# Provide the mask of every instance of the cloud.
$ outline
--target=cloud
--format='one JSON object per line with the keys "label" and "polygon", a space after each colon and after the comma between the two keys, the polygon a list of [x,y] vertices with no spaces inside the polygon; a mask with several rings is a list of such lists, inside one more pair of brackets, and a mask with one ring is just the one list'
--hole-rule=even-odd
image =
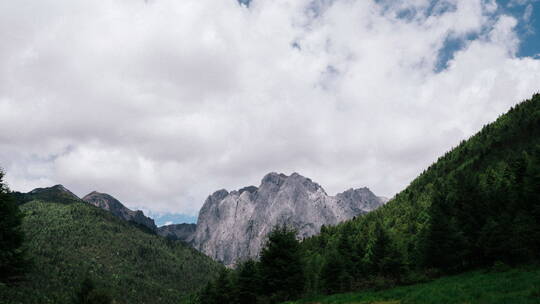
{"label": "cloud", "polygon": [[[108,192],[132,208],[161,212],[196,214],[208,194],[220,188],[233,189],[257,183],[269,171],[299,172],[322,184],[330,194],[352,187],[368,186],[379,195],[391,196],[402,189],[437,157],[517,103],[539,90],[540,68],[539,59],[515,57],[520,41],[515,31],[516,17],[498,14],[496,1],[464,0],[438,1],[436,5],[429,1],[257,0],[241,5],[236,1],[185,0],[123,1],[22,1],[0,3],[0,156],[0,163],[6,170],[11,188],[24,191],[60,182],[81,196],[93,190]],[[439,67],[448,40],[457,41],[460,47],[447,52],[444,66]]]}
{"label": "cloud", "polygon": [[508,7],[523,6],[528,4],[532,2],[532,0],[510,0],[507,4]]}
{"label": "cloud", "polygon": [[531,3],[529,3],[526,7],[523,14],[523,17],[522,17],[525,22],[529,22],[533,13],[533,7]]}

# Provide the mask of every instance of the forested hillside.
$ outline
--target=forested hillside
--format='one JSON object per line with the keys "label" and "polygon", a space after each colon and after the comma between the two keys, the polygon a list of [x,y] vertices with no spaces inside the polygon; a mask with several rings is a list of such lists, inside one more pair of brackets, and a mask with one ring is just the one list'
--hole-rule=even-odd
{"label": "forested hillside", "polygon": [[[388,287],[424,281],[443,275],[496,265],[515,265],[537,261],[540,256],[540,94],[535,94],[532,99],[524,101],[440,158],[386,205],[370,213],[334,227],[323,227],[320,235],[306,239],[300,244],[302,260],[287,260],[281,255],[281,263],[301,263],[302,274],[302,295],[329,294],[346,291]],[[266,261],[262,260],[249,267],[240,264],[239,270],[230,273],[227,279],[222,278],[209,287],[219,291],[224,282],[232,285],[229,303],[246,303],[246,292],[241,292],[246,276],[254,283],[263,273]],[[263,282],[251,287],[251,296],[275,302],[292,299],[298,296],[276,291],[269,295]],[[209,291],[201,295],[201,303],[217,303]]]}
{"label": "forested hillside", "polygon": [[72,303],[81,289],[84,281],[91,282],[100,293],[106,295],[117,303],[178,303],[186,295],[197,290],[218,273],[221,266],[202,254],[178,242],[168,240],[120,219],[105,211],[78,200],[61,196],[60,203],[55,202],[55,196],[49,193],[45,197],[51,201],[33,200],[22,204],[20,208],[25,215],[22,225],[26,240],[23,245],[32,264],[23,281],[8,287],[0,284],[0,303]]}
{"label": "forested hillside", "polygon": [[323,292],[330,293],[372,286],[385,281],[389,284],[411,281],[429,275],[458,272],[500,262],[512,265],[537,260],[540,255],[540,95],[536,94],[532,99],[520,103],[468,140],[463,142],[439,159],[385,206],[367,215],[323,231],[320,235],[303,242],[309,271],[307,289],[311,292]]}

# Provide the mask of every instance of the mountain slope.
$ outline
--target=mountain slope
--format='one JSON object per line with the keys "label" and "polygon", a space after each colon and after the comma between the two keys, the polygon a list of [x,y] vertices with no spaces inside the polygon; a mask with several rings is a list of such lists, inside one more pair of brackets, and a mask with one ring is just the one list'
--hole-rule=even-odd
{"label": "mountain slope", "polygon": [[157,234],[170,239],[175,240],[184,241],[182,242],[188,243],[192,242],[196,229],[196,224],[190,224],[185,223],[181,224],[174,224],[162,226],[157,229]]}
{"label": "mountain slope", "polygon": [[155,232],[157,229],[153,219],[145,216],[143,212],[139,210],[133,211],[126,207],[119,201],[110,195],[109,194],[93,191],[82,198],[82,200],[90,204],[108,211],[114,215],[124,220],[136,223],[145,227]]}
{"label": "mountain slope", "polygon": [[26,216],[23,221],[23,229],[26,235],[25,247],[34,262],[34,266],[28,276],[28,280],[15,288],[3,289],[0,293],[0,303],[69,303],[85,276],[89,276],[99,288],[106,290],[115,299],[116,303],[178,303],[182,296],[196,290],[214,276],[221,266],[197,251],[179,242],[174,242],[140,229],[133,225],[112,215],[108,212],[90,205],[80,200],[74,200],[68,204],[55,202],[55,198],[49,196],[47,201],[33,200],[25,203],[20,207]]}
{"label": "mountain slope", "polygon": [[[294,266],[302,265],[303,276],[295,276],[295,286],[301,286],[307,299],[301,303],[538,303],[540,292],[538,288],[538,264],[540,255],[540,94],[535,94],[532,99],[522,102],[439,159],[405,189],[382,207],[361,217],[322,229],[320,234],[301,241],[302,261],[296,261]],[[218,304],[234,303],[220,300],[234,296],[265,301],[286,294],[288,286],[268,291],[267,282],[258,278],[275,276],[262,270],[263,262],[246,262],[228,275],[224,275],[207,286],[200,296],[205,303]],[[505,270],[513,268],[508,277],[473,275],[474,279],[468,280],[467,273],[456,278],[449,277],[421,286],[389,289],[397,285],[411,285],[473,269]],[[313,298],[313,295],[341,293],[361,290],[367,291],[356,295],[350,294]],[[287,254],[275,254],[270,262],[283,261]],[[374,296],[367,290],[390,289]],[[222,294],[217,301],[213,296],[217,290]],[[288,252],[285,245],[277,248],[281,252]],[[291,243],[292,252],[297,252],[297,246]],[[521,267],[534,271],[515,271]],[[443,282],[442,287],[436,282]]]}
{"label": "mountain slope", "polygon": [[387,278],[391,283],[399,282],[410,276],[429,270],[436,273],[451,273],[479,267],[489,266],[498,261],[513,265],[538,260],[540,255],[540,95],[536,94],[532,99],[523,102],[467,140],[440,158],[417,178],[403,191],[384,206],[367,215],[325,230],[318,236],[306,240],[302,245],[308,254],[310,269],[309,288],[316,292],[333,292],[352,289],[356,286],[370,286],[377,276]]}
{"label": "mountain slope", "polygon": [[351,189],[335,196],[328,196],[322,187],[307,178],[295,173],[288,176],[276,173],[269,173],[263,178],[259,187],[250,186],[236,191],[219,190],[208,197],[200,211],[196,229],[192,243],[195,248],[226,265],[233,265],[243,259],[256,257],[260,251],[266,236],[275,225],[285,224],[293,227],[298,230],[300,238],[309,237],[319,232],[322,225],[333,225],[375,209],[383,204],[383,200],[375,195],[367,188]]}

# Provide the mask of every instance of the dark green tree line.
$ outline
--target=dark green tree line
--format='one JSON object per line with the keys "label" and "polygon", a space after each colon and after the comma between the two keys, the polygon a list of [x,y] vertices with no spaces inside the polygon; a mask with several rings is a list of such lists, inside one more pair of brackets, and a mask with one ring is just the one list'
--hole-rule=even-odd
{"label": "dark green tree line", "polygon": [[11,284],[22,279],[24,272],[28,265],[28,261],[26,258],[24,249],[22,247],[24,239],[24,235],[21,226],[23,215],[16,203],[9,194],[9,189],[3,180],[4,176],[4,172],[0,169],[0,282]]}

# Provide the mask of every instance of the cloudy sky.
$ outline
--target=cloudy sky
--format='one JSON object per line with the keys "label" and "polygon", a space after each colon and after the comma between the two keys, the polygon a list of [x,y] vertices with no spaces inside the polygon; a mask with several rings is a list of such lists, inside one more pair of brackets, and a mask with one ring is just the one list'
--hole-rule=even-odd
{"label": "cloudy sky", "polygon": [[141,208],[164,221],[177,221],[179,215],[195,216],[207,195],[220,188],[233,189],[258,183],[267,172],[300,173],[318,182],[332,195],[351,187],[367,186],[379,195],[393,196],[439,156],[519,102],[540,90],[540,2],[529,0],[494,1],[490,0],[251,0],[114,0],[110,1],[36,0],[0,1],[0,161],[11,189],[22,191],[61,183],[81,197],[92,190],[110,193],[132,208]]}

